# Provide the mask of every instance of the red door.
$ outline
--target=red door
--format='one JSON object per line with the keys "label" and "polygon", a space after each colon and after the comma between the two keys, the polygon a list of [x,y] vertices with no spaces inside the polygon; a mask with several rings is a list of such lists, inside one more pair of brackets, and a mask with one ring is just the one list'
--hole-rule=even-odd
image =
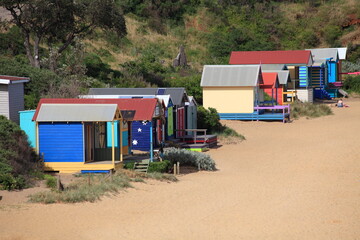
{"label": "red door", "polygon": [[[177,110],[177,124],[176,129],[181,130],[186,129],[184,128],[185,124],[185,117],[184,119],[185,113],[185,108],[183,107],[178,109]],[[177,137],[181,137],[185,135],[185,132],[183,131],[178,131],[177,133]]]}
{"label": "red door", "polygon": [[162,140],[162,122],[159,118],[157,121],[156,127],[157,125],[156,129],[157,128],[156,132],[157,138],[157,143],[158,145],[161,144]]}

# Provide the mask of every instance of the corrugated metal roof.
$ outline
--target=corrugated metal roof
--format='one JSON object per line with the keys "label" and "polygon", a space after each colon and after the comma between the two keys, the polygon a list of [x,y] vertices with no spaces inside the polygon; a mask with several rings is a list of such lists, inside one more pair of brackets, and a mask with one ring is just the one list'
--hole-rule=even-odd
{"label": "corrugated metal roof", "polygon": [[88,95],[156,95],[157,91],[157,88],[91,88],[89,91]]}
{"label": "corrugated metal roof", "polygon": [[[336,49],[338,52],[338,57],[340,60],[344,60],[346,59],[347,49],[346,47],[342,48],[318,48],[321,49],[328,50],[332,50]],[[313,50],[317,50],[319,49],[315,49]],[[311,48],[310,50],[312,50]]]}
{"label": "corrugated metal roof", "polygon": [[262,73],[263,79],[263,83],[259,86],[262,88],[273,88],[278,87],[279,83],[278,78],[278,74],[274,72],[264,72]]}
{"label": "corrugated metal roof", "polygon": [[290,50],[288,51],[233,51],[231,54],[229,63],[232,64],[277,64],[298,65],[308,65],[308,66],[312,65],[312,61],[311,52],[306,50]]}
{"label": "corrugated metal roof", "polygon": [[7,84],[20,83],[25,83],[30,81],[30,78],[26,77],[9,76],[5,75],[0,75],[0,84],[5,84],[9,85]]}
{"label": "corrugated metal roof", "polygon": [[185,88],[165,88],[165,92],[164,95],[170,95],[173,103],[174,105],[179,106],[183,105],[183,103],[188,101],[188,97]]}
{"label": "corrugated metal roof", "polygon": [[321,48],[317,49],[307,49],[311,51],[314,62],[313,66],[321,66],[324,62],[325,64],[326,60],[331,58],[331,61],[335,61],[336,62],[339,60],[338,51],[336,48]]}
{"label": "corrugated metal roof", "polygon": [[260,65],[205,65],[203,69],[202,77],[200,86],[204,87],[217,86],[222,86],[224,87],[229,86],[257,86],[258,82],[262,81],[261,74],[261,70]]}
{"label": "corrugated metal roof", "polygon": [[118,108],[117,104],[62,104],[42,104],[36,118],[36,122],[97,122],[109,122],[114,120]]}
{"label": "corrugated metal roof", "polygon": [[286,69],[286,65],[284,64],[261,64],[261,67],[262,71],[267,70],[284,70]]}
{"label": "corrugated metal roof", "polygon": [[264,70],[262,72],[264,73],[269,72],[276,72],[278,75],[279,84],[286,85],[287,83],[291,81],[290,74],[288,70]]}
{"label": "corrugated metal roof", "polygon": [[98,99],[110,99],[129,98],[157,98],[163,101],[165,106],[168,107],[169,103],[172,102],[170,95],[80,95],[79,98],[83,98]]}
{"label": "corrugated metal roof", "polygon": [[156,107],[158,103],[158,99],[151,98],[133,99],[65,99],[67,98],[59,99],[47,99],[43,98],[45,99],[41,99],[37,107],[33,120],[35,120],[42,104],[117,104],[120,111],[121,110],[134,110],[135,112],[134,121],[151,120],[153,117]]}
{"label": "corrugated metal roof", "polygon": [[[187,95],[185,89],[186,88],[95,88],[91,88],[88,93],[88,95],[139,95],[137,96],[146,95],[151,95],[158,96],[158,90],[161,89],[161,95],[170,95],[172,100],[173,104],[179,106],[183,105],[184,100],[188,101],[187,100]],[[163,91],[165,89],[164,93]]]}

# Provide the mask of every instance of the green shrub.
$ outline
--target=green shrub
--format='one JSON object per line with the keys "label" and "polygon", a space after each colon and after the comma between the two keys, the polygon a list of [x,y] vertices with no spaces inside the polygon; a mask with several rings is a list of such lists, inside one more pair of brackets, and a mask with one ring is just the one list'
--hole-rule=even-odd
{"label": "green shrub", "polygon": [[216,109],[212,108],[205,109],[203,106],[199,106],[198,108],[197,115],[197,124],[199,129],[206,129],[211,133],[216,132],[220,132],[222,127],[218,113]]}
{"label": "green shrub", "polygon": [[148,173],[155,172],[164,173],[168,172],[171,165],[170,161],[166,160],[165,160],[161,162],[152,162],[149,164]]}
{"label": "green shrub", "polygon": [[9,120],[5,116],[0,116],[0,184],[0,188],[7,189],[7,190],[23,188],[31,184],[33,177],[34,179],[33,173],[40,170],[40,166],[37,161],[38,159],[35,153],[28,143],[27,137],[17,124]]}
{"label": "green shrub", "polygon": [[309,102],[304,103],[297,101],[291,105],[291,118],[298,119],[296,118],[303,117],[314,118],[333,114],[331,108],[328,106],[323,104],[319,104],[307,103]]}
{"label": "green shrub", "polygon": [[129,163],[125,163],[124,166],[125,169],[130,169],[128,170],[134,169],[134,164],[136,163],[132,162],[127,162]]}
{"label": "green shrub", "polygon": [[26,187],[26,181],[24,177],[20,175],[21,176],[13,176],[12,174],[8,173],[6,174],[0,174],[0,189],[4,190],[8,190],[21,189]]}
{"label": "green shrub", "polygon": [[212,171],[216,170],[215,161],[208,155],[203,153],[190,151],[185,149],[170,148],[165,150],[164,154],[164,158],[170,161],[172,165],[177,162],[179,162],[181,166],[182,165],[188,165],[198,167],[203,170]]}
{"label": "green shrub", "polygon": [[57,185],[57,181],[56,177],[55,177],[51,175],[45,174],[44,177],[47,187],[54,189],[55,189]]}
{"label": "green shrub", "polygon": [[360,76],[348,76],[344,82],[344,84],[343,88],[347,91],[356,93],[360,93]]}

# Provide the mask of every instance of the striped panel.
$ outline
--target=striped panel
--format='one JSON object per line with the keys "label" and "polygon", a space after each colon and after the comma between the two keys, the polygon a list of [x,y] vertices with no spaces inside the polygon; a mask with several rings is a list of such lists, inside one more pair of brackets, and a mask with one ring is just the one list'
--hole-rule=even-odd
{"label": "striped panel", "polygon": [[8,92],[9,90],[9,118],[19,124],[19,111],[23,111],[24,109],[24,92],[23,83],[19,83],[17,84],[13,84],[9,85]]}
{"label": "striped panel", "polygon": [[131,141],[132,141],[131,145],[133,150],[150,151],[150,127],[152,124],[152,122],[133,121],[135,122],[132,122],[132,137]]}
{"label": "striped panel", "polygon": [[0,84],[0,115],[4,115],[5,117],[9,118],[9,100],[8,85],[6,85]]}
{"label": "striped panel", "polygon": [[83,130],[83,125],[80,123],[39,123],[39,148],[40,154],[44,154],[44,162],[84,162],[84,153]]}
{"label": "striped panel", "polygon": [[311,76],[312,84],[311,84],[313,88],[318,87],[323,87],[325,85],[324,82],[324,76],[325,78],[324,72],[325,72],[323,68],[321,67],[312,67],[311,70]]}
{"label": "striped panel", "polygon": [[308,70],[306,66],[300,66],[299,69],[299,86],[302,87],[307,87],[308,85]]}

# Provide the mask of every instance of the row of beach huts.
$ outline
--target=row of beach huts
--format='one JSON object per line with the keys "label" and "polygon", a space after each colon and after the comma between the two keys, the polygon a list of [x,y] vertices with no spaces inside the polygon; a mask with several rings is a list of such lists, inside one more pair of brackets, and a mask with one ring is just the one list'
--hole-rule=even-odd
{"label": "row of beach huts", "polygon": [[[36,110],[23,111],[24,104],[23,95],[23,84],[31,80],[23,77],[0,76],[0,113],[17,122],[28,135],[30,143],[43,159],[45,170],[49,171],[70,172],[106,172],[122,167],[125,161],[136,161],[143,152],[149,153],[145,156],[153,162],[155,152],[166,143],[176,144],[194,151],[200,151],[217,144],[217,136],[207,134],[206,129],[197,129],[197,101],[187,94],[185,88],[95,88],[89,90],[88,95],[83,95],[73,99],[41,99]],[[284,122],[289,119],[290,105],[295,99],[305,102],[311,102],[316,98],[337,98],[341,92],[341,61],[346,57],[346,48],[329,48],[289,51],[265,51],[231,52],[229,65],[204,65],[201,82],[203,92],[203,104],[205,108],[211,107],[217,109],[220,119],[241,120],[279,120]]]}

